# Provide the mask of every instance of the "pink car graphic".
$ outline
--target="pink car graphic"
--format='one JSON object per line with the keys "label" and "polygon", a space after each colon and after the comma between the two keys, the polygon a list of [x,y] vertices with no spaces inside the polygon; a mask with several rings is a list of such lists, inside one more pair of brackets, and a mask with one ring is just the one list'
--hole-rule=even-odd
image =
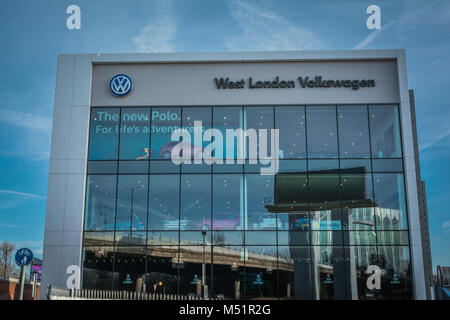
{"label": "pink car graphic", "polygon": [[203,219],[202,223],[199,226],[200,229],[205,230],[239,230],[241,221],[239,214],[218,214],[214,219],[212,223],[211,224],[211,219]]}

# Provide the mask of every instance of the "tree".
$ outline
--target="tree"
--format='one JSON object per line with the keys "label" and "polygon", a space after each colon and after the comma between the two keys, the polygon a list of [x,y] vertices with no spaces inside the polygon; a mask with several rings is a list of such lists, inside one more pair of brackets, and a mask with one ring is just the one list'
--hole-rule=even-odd
{"label": "tree", "polygon": [[3,241],[0,246],[0,274],[1,276],[10,277],[14,276],[17,272],[16,268],[13,261],[14,261],[14,254],[15,244],[11,243],[7,241]]}

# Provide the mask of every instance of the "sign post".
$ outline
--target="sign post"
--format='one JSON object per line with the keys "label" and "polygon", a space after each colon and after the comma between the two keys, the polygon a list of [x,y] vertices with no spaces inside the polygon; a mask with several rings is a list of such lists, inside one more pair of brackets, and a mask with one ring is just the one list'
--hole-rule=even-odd
{"label": "sign post", "polygon": [[15,259],[16,264],[21,267],[20,282],[19,300],[23,300],[23,295],[25,282],[26,266],[30,264],[32,262],[33,256],[32,251],[29,249],[25,248],[21,248],[16,252]]}

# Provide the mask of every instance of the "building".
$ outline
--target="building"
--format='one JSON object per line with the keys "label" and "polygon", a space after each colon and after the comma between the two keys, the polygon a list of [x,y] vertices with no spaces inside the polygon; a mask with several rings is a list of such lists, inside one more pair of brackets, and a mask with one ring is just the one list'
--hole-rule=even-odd
{"label": "building", "polygon": [[[42,283],[66,287],[68,265],[79,266],[81,271],[80,287],[87,288],[212,296],[227,299],[428,299],[431,292],[429,242],[425,200],[418,159],[413,96],[408,89],[405,52],[401,50],[290,52],[60,55],[58,61],[44,249]],[[371,269],[380,277],[379,287],[374,280]],[[182,138],[174,136],[182,128]]]}

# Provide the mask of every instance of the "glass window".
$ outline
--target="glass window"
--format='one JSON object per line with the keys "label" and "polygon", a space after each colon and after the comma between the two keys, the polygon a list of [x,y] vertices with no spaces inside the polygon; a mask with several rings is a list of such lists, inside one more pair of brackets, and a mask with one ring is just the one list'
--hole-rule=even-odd
{"label": "glass window", "polygon": [[151,246],[147,248],[147,268],[145,276],[145,280],[147,292],[158,294],[178,294],[178,274],[179,266],[183,263],[179,261],[179,253],[178,246],[165,246],[161,247],[157,246]]}
{"label": "glass window", "polygon": [[[243,112],[242,107],[213,107],[213,127],[218,130],[222,133],[223,141],[223,147],[222,151],[223,159],[238,159],[238,138],[235,136],[233,140],[233,146],[226,144],[226,130],[229,129],[235,130],[239,128],[243,129]],[[239,154],[243,154],[243,142],[241,139],[240,144],[241,148]],[[215,151],[213,154],[216,158],[218,156]]]}
{"label": "glass window", "polygon": [[223,246],[225,247],[233,245],[233,246],[237,245],[242,246],[244,243],[244,232],[240,231],[216,231],[214,232],[213,233],[213,244],[217,246]]}
{"label": "glass window", "polygon": [[278,213],[277,217],[279,222],[278,229],[281,230],[309,230],[309,219],[306,214],[308,213],[308,180],[306,174],[281,174],[276,176],[276,209]]}
{"label": "glass window", "polygon": [[117,200],[116,230],[145,230],[147,227],[147,217],[148,175],[119,175],[118,183]]}
{"label": "glass window", "polygon": [[316,173],[312,174],[309,174],[309,189],[310,211],[317,211],[339,209],[341,208],[340,195],[340,191],[339,174],[335,173],[326,174],[326,173]]}
{"label": "glass window", "polygon": [[113,247],[95,246],[97,247],[85,247],[83,250],[83,288],[87,289],[108,290],[112,290],[113,270],[113,260],[114,254]]}
{"label": "glass window", "polygon": [[177,129],[181,127],[181,108],[152,108],[152,114],[151,119],[152,123],[151,128],[151,159],[159,159],[170,160],[172,148],[180,142],[178,141],[171,141],[171,134]]}
{"label": "glass window", "polygon": [[89,147],[89,160],[117,160],[118,156],[118,143],[120,115],[120,108],[93,108],[91,113]]}
{"label": "glass window", "polygon": [[121,114],[120,137],[120,154],[119,158],[122,160],[142,160],[149,159],[150,155],[149,143],[150,129],[150,108],[122,108]]}
{"label": "glass window", "polygon": [[142,292],[144,283],[146,260],[146,251],[145,246],[136,246],[132,247],[116,247],[115,250],[114,271],[113,290],[122,290],[136,292]]}
{"label": "glass window", "polygon": [[[245,143],[246,159],[253,159],[251,160],[263,159],[274,156],[271,153],[271,133],[270,129],[272,129],[274,124],[273,113],[273,107],[266,107],[261,106],[257,107],[244,107],[244,115],[245,131],[254,130],[256,141],[251,142],[250,138],[245,137]],[[266,141],[261,141],[259,137],[260,131],[259,130],[263,129],[267,129]],[[253,146],[255,147],[255,152],[251,154]],[[261,148],[265,144],[266,147],[265,150]],[[256,145],[251,145],[251,143],[258,144]]]}
{"label": "glass window", "polygon": [[309,232],[305,231],[278,231],[278,245],[288,246],[309,245],[310,243],[310,236]]}
{"label": "glass window", "polygon": [[344,248],[347,268],[347,298],[355,300],[357,299],[362,300],[372,300],[378,298],[379,294],[379,290],[369,290],[367,287],[367,280],[370,275],[366,272],[370,265],[377,265],[377,253],[375,246],[351,246]]}
{"label": "glass window", "polygon": [[89,232],[85,231],[83,234],[83,245],[86,246],[113,246],[114,244],[114,232],[105,232],[99,231]]}
{"label": "glass window", "polygon": [[345,299],[346,278],[345,275],[345,260],[342,247],[324,246],[314,246],[311,251],[313,263],[313,275],[312,279],[313,287],[313,298],[323,300],[340,300]]}
{"label": "glass window", "polygon": [[373,171],[376,172],[402,172],[403,170],[403,166],[402,159],[373,159]]}
{"label": "glass window", "polygon": [[343,219],[344,229],[353,230],[361,230],[374,229],[375,225],[374,212],[374,208],[375,204],[373,199],[372,176],[369,174],[359,173],[342,173],[341,176],[342,201],[343,209]]}
{"label": "glass window", "polygon": [[[204,153],[205,149],[212,141],[203,141],[203,135],[205,131],[211,128],[212,124],[212,109],[209,107],[184,107],[182,110],[182,127],[189,132],[191,137],[190,141],[185,141],[183,148],[191,147],[191,157],[192,161],[191,164],[183,164],[183,171],[186,172],[207,172],[211,169],[209,165],[201,163],[202,159],[207,155]],[[195,127],[195,122],[201,122],[201,127]],[[193,162],[198,159],[200,163],[194,163]]]}
{"label": "glass window", "polygon": [[220,246],[213,246],[213,296],[222,299],[240,299],[244,297],[245,253],[243,247],[237,246],[227,247],[227,248]]}
{"label": "glass window", "polygon": [[211,219],[211,175],[207,174],[185,174],[181,176],[181,220],[185,226],[185,230],[201,230],[204,225],[208,225]]}
{"label": "glass window", "polygon": [[337,138],[336,119],[336,106],[306,106],[307,134],[308,158],[337,158],[338,156]]}
{"label": "glass window", "polygon": [[407,230],[406,206],[405,201],[404,182],[402,174],[391,174],[385,173],[383,174],[373,174],[374,184],[374,201],[376,205],[375,211],[377,218],[377,228],[380,230],[396,230],[400,229]]}
{"label": "glass window", "polygon": [[115,223],[114,216],[115,218],[116,196],[116,184],[117,176],[113,175],[88,175],[86,205],[85,230],[114,230]]}
{"label": "glass window", "polygon": [[373,105],[369,107],[370,130],[371,138],[372,158],[392,158],[401,157],[401,146],[400,133],[398,109],[395,105]]}
{"label": "glass window", "polygon": [[274,208],[274,177],[265,175],[253,174],[248,174],[245,176],[246,208],[246,214],[245,221],[246,229],[253,230],[275,230],[281,223],[277,218],[273,210]]}
{"label": "glass window", "polygon": [[88,161],[88,173],[91,174],[116,174],[117,172],[117,161]]}
{"label": "glass window", "polygon": [[115,246],[145,246],[146,242],[146,234],[145,232],[137,231],[119,231],[115,232]]}
{"label": "glass window", "polygon": [[279,285],[279,297],[287,299],[294,299],[299,300],[308,299],[312,299],[311,283],[312,277],[311,268],[310,247],[284,246],[280,246],[278,249],[278,263]]}
{"label": "glass window", "polygon": [[[243,205],[243,177],[239,174],[217,174],[213,176],[213,224],[212,229],[217,230],[242,230],[242,226],[244,226]],[[204,229],[211,229],[211,223],[207,220]]]}
{"label": "glass window", "polygon": [[179,243],[179,232],[177,231],[149,231],[147,234],[147,244],[150,246],[171,246],[178,245]]}
{"label": "glass window", "polygon": [[203,231],[184,231],[180,232],[180,245],[202,245],[204,244],[211,245],[211,232]]}
{"label": "glass window", "polygon": [[303,106],[288,106],[284,107],[275,107],[275,128],[279,130],[279,155],[280,159],[302,158],[306,158],[306,148],[305,125],[305,110]]}
{"label": "glass window", "polygon": [[244,286],[245,286],[245,299],[271,298],[271,299],[275,298],[277,282],[276,284],[277,257],[277,246],[245,246],[246,253]]}
{"label": "glass window", "polygon": [[382,272],[381,287],[381,294],[384,299],[394,299],[403,300],[412,298],[412,272],[409,251],[409,247],[405,246],[379,246],[378,249],[379,255],[379,259],[381,263]]}
{"label": "glass window", "polygon": [[211,282],[211,276],[212,250],[210,246],[202,246],[198,247],[194,246],[181,246],[180,249],[180,267],[179,288],[179,294],[185,294],[196,297],[202,297],[203,275],[203,264],[205,264],[205,268],[206,274],[204,275],[205,279],[205,285],[207,285],[208,295],[209,297],[211,290],[209,285]]}
{"label": "glass window", "polygon": [[338,117],[339,139],[340,158],[370,158],[370,150],[367,106],[338,106]]}
{"label": "glass window", "polygon": [[149,202],[149,207],[148,230],[164,230],[168,231],[181,229],[185,231],[186,225],[185,221],[179,221],[179,182],[180,178],[179,175],[161,175],[150,175]]}

